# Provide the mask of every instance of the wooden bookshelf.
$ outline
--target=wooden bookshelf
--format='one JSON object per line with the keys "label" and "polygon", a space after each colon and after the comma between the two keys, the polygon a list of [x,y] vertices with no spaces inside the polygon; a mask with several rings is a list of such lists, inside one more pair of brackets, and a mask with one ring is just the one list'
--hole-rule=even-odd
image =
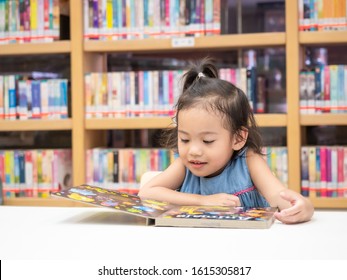
{"label": "wooden bookshelf", "polygon": [[72,120],[70,119],[60,119],[58,120],[0,120],[0,127],[1,127],[0,131],[38,131],[59,130],[71,130],[72,128]]}
{"label": "wooden bookshelf", "polygon": [[316,208],[329,208],[342,209],[346,209],[347,207],[347,198],[339,198],[341,197],[335,198],[337,197],[331,198],[326,198],[314,197],[310,197],[310,199],[313,203]]}
{"label": "wooden bookshelf", "polygon": [[46,43],[28,43],[18,44],[0,45],[0,56],[11,55],[31,55],[38,54],[36,55],[49,54],[70,53],[71,49],[71,45],[70,41],[54,41],[56,42]]}
{"label": "wooden bookshelf", "polygon": [[260,33],[258,34],[225,35],[194,38],[194,46],[188,47],[182,47],[176,48],[172,46],[172,39],[157,39],[151,38],[139,40],[100,41],[86,41],[84,44],[84,51],[89,52],[149,52],[158,51],[162,52],[167,51],[186,51],[190,49],[199,50],[212,49],[216,50],[221,49],[230,49],[244,47],[260,47],[283,46],[285,45],[285,33]]}
{"label": "wooden bookshelf", "polygon": [[345,44],[347,40],[347,31],[313,31],[315,32],[309,31],[311,32],[300,32],[299,35],[299,43],[303,45],[320,45],[339,44]]}
{"label": "wooden bookshelf", "polygon": [[307,126],[326,125],[335,125],[339,126],[343,125],[347,125],[347,113],[343,113],[345,114],[322,114],[302,115],[300,117],[300,124],[303,126]]}
{"label": "wooden bookshelf", "polygon": [[86,129],[93,130],[117,129],[157,129],[169,127],[173,120],[169,117],[142,117],[140,118],[130,118],[108,119],[90,119],[86,120],[86,126],[85,124]]}
{"label": "wooden bookshelf", "polygon": [[[298,19],[298,1],[285,0],[286,32],[226,35],[193,38],[193,46],[173,47],[173,39],[154,39],[107,41],[84,41],[83,34],[83,1],[70,1],[70,40],[46,43],[0,45],[0,56],[13,56],[55,54],[69,54],[71,64],[71,118],[64,120],[56,120],[0,121],[0,131],[31,131],[70,130],[72,135],[73,179],[74,186],[85,182],[85,150],[103,143],[106,130],[117,129],[155,129],[168,127],[172,122],[170,117],[103,119],[85,119],[84,100],[84,74],[91,71],[106,71],[107,60],[107,53],[172,53],[197,51],[204,52],[234,50],[244,48],[282,47],[286,49],[286,74],[287,114],[256,114],[256,121],[260,127],[285,127],[287,132],[288,168],[289,188],[299,192],[301,183],[300,173],[302,128],[306,126],[327,125],[347,126],[347,114],[300,115],[299,108],[299,74],[301,55],[300,51],[304,46],[335,45],[347,45],[347,31],[320,32],[299,32]],[[6,205],[31,205],[74,206],[56,199],[13,198],[4,200]],[[316,208],[342,208],[347,209],[347,198],[314,198],[312,200]]]}
{"label": "wooden bookshelf", "polygon": [[258,126],[263,127],[286,127],[287,125],[287,114],[256,114],[255,116]]}
{"label": "wooden bookshelf", "polygon": [[[89,130],[98,130],[121,129],[155,129],[166,128],[172,124],[172,117],[142,117],[140,118],[128,118],[106,119],[87,119],[85,122],[85,128]],[[287,124],[287,118],[286,114],[257,114],[256,117],[257,124],[261,127],[285,127]]]}

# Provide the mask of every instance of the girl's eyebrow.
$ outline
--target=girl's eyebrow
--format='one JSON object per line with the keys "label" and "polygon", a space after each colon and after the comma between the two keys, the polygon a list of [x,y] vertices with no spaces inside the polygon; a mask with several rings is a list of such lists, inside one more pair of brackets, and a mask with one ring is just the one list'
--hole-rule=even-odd
{"label": "girl's eyebrow", "polygon": [[182,130],[178,130],[179,133],[185,134],[189,135],[187,134],[190,134]]}
{"label": "girl's eyebrow", "polygon": [[[203,131],[198,134],[202,135],[213,134],[218,134],[217,132],[209,131]],[[183,130],[178,130],[178,132],[184,134],[189,135],[189,133]]]}

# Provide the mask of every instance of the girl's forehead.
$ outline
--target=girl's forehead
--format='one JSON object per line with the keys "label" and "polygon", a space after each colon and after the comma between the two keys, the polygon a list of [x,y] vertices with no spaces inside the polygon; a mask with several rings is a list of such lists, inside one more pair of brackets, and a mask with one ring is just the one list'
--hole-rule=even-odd
{"label": "girl's forehead", "polygon": [[180,109],[178,113],[185,112],[190,112],[194,111],[195,112],[197,111],[207,113],[212,113],[216,114],[216,110],[213,110],[211,106],[212,105],[201,103],[197,103],[192,106],[183,108],[184,109]]}
{"label": "girl's forehead", "polygon": [[206,106],[200,105],[202,106],[196,106],[188,108],[182,109],[178,112],[177,117],[178,115],[178,120],[180,119],[180,115],[182,117],[203,116],[205,118],[207,118],[212,119],[210,118],[222,120],[223,118],[223,114]]}
{"label": "girl's forehead", "polygon": [[206,106],[195,106],[189,108],[181,109],[177,114],[177,123],[178,129],[191,127],[191,128],[195,127],[196,128],[201,127],[216,128],[229,131],[231,133],[230,129],[231,127],[228,122],[226,117],[220,112]]}
{"label": "girl's forehead", "polygon": [[223,123],[223,119],[220,114],[201,108],[190,108],[192,109],[183,110],[178,113],[178,125],[179,129],[184,127],[186,128],[190,127],[191,128],[204,128],[215,129],[224,128]]}

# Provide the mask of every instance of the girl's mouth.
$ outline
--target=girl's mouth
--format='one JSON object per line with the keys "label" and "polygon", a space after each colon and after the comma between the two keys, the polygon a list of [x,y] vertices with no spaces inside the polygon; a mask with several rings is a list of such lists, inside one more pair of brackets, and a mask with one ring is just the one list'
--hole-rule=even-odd
{"label": "girl's mouth", "polygon": [[207,162],[195,161],[189,161],[190,164],[195,168],[200,168],[206,164],[207,164]]}

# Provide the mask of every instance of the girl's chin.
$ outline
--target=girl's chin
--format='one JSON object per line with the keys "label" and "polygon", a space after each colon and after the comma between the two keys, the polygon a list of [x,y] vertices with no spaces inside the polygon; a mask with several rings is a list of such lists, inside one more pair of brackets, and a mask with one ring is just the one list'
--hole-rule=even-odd
{"label": "girl's chin", "polygon": [[215,172],[211,174],[211,172],[203,171],[204,170],[189,169],[193,175],[198,176],[196,177],[200,177],[211,178],[220,174],[222,172]]}

